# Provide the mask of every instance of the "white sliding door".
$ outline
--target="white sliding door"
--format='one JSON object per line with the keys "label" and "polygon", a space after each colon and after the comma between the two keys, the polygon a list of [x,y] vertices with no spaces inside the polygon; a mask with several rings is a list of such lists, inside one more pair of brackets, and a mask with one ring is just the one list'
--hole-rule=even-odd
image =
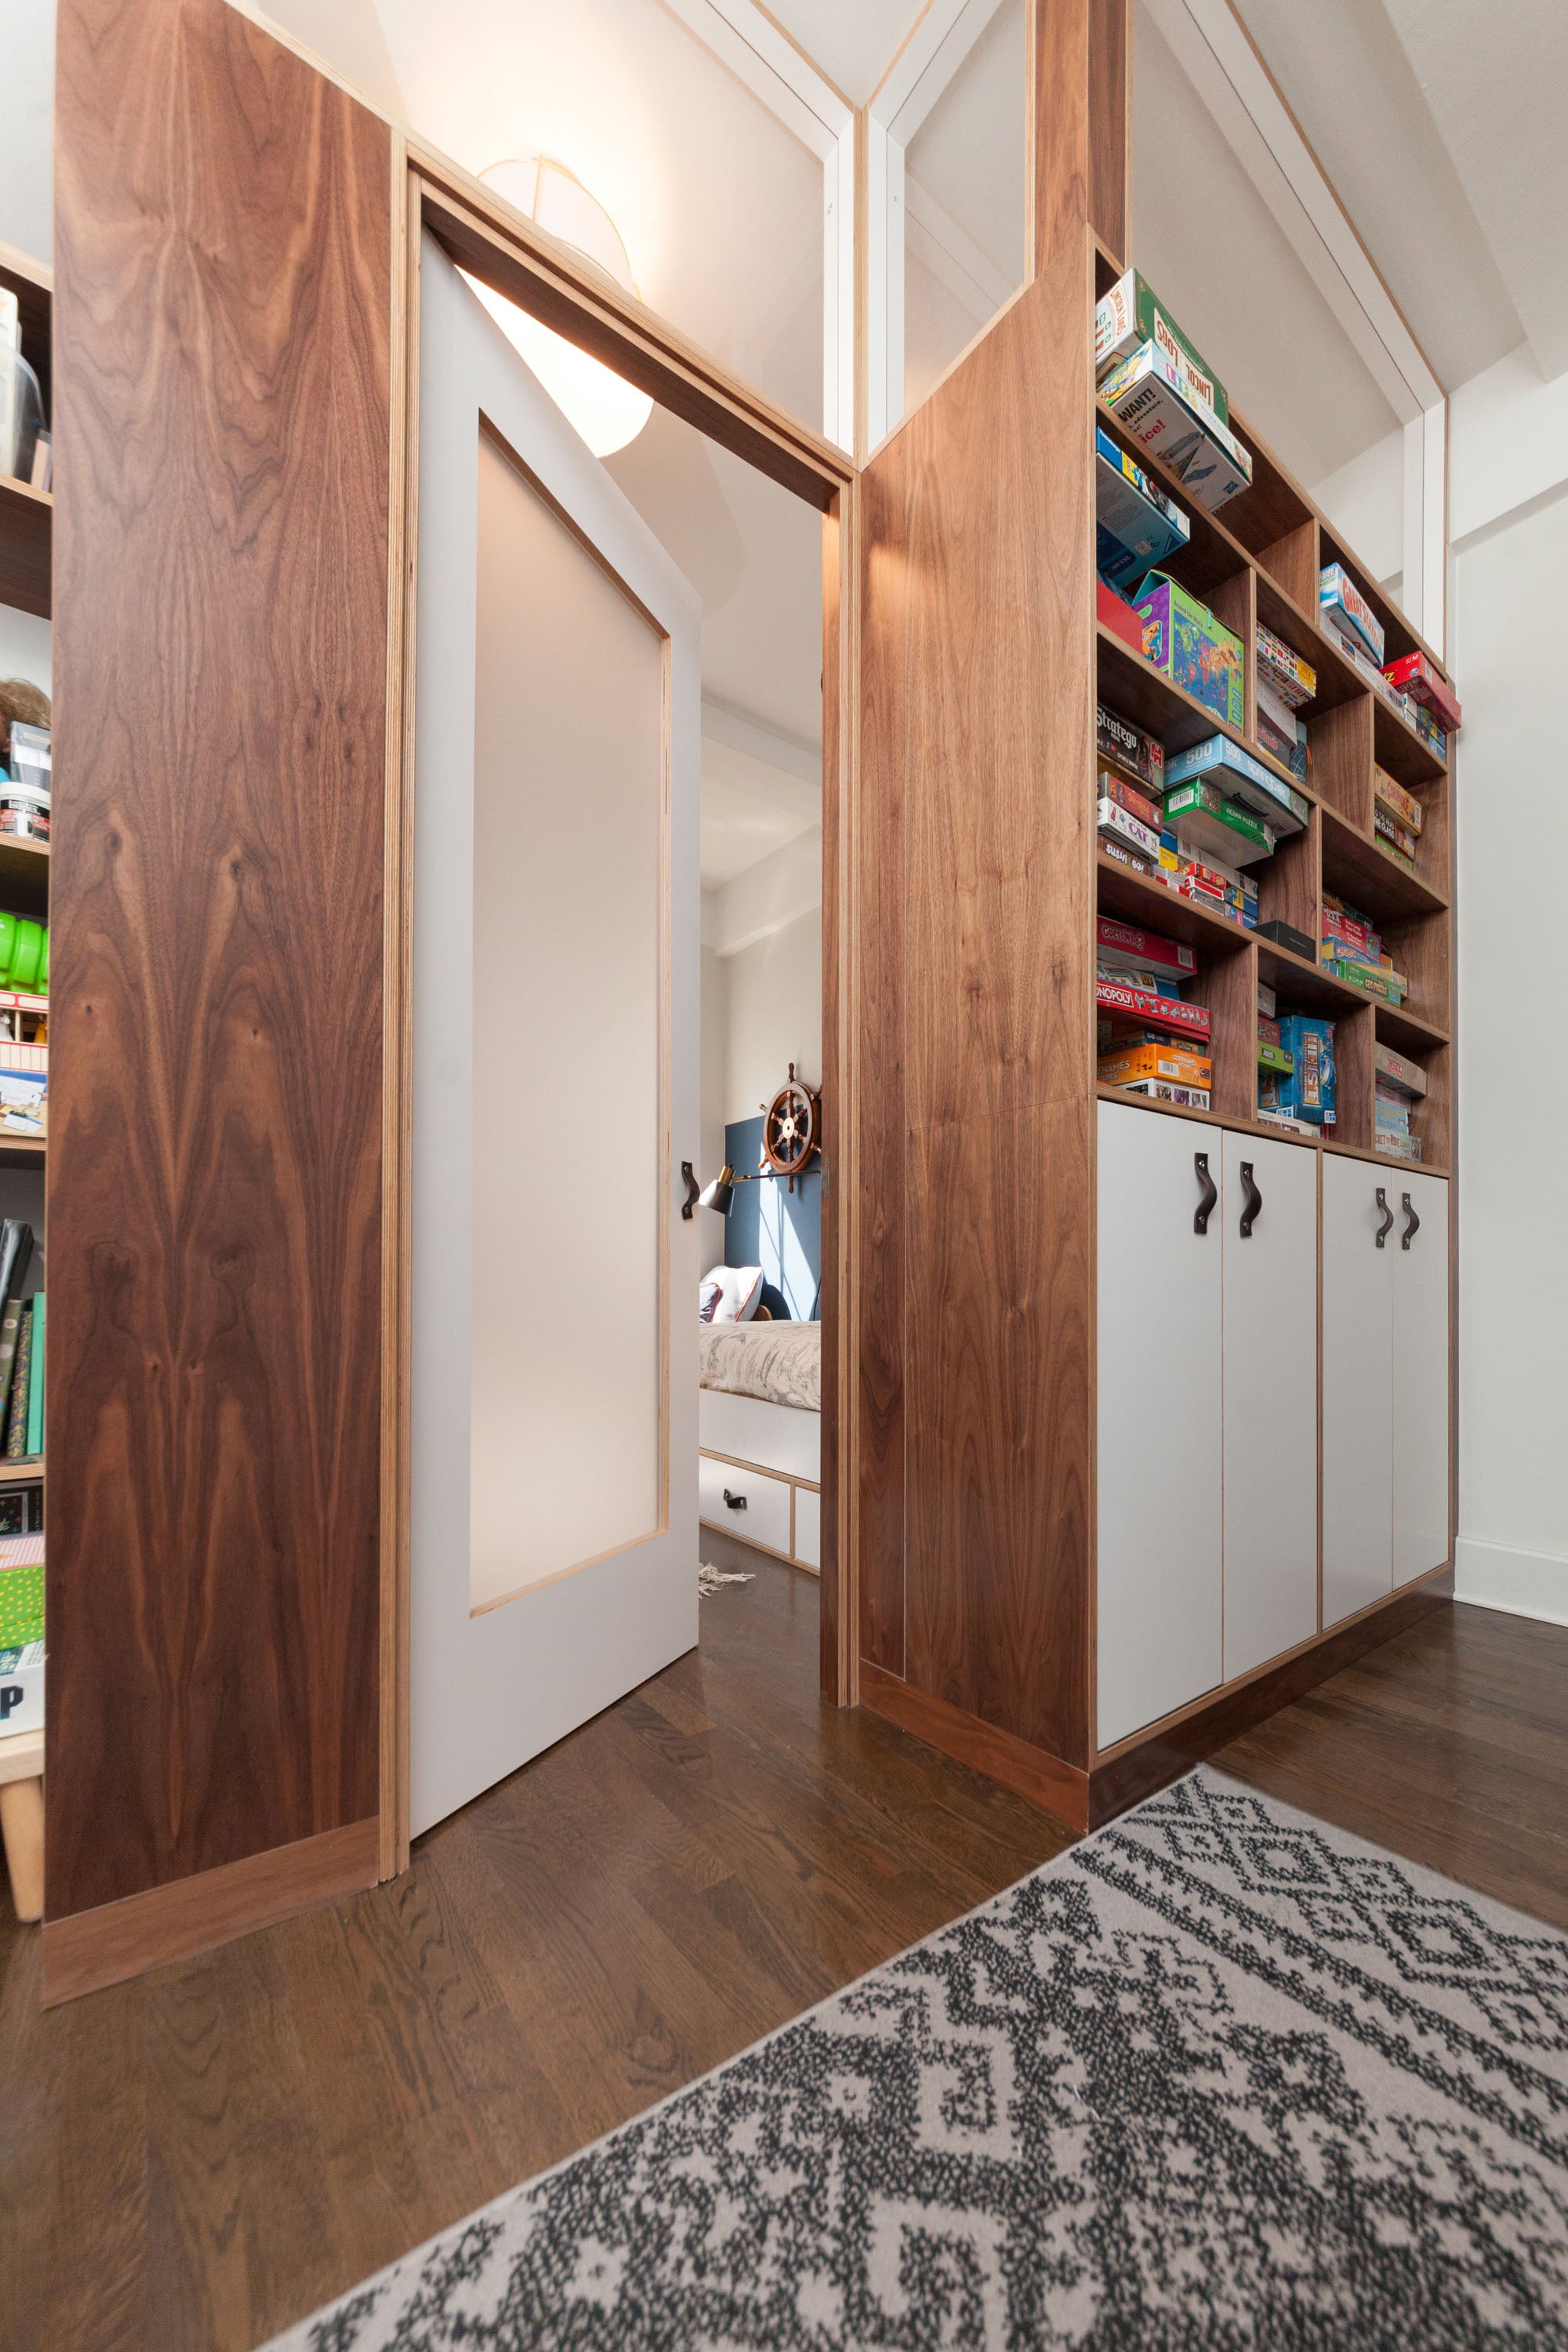
{"label": "white sliding door", "polygon": [[680,1160],[697,1158],[699,605],[685,581],[433,241],[422,245],[413,961],[414,982],[410,1824],[415,1834],[519,1766],[691,1645],[697,1633],[696,1223],[681,1220]]}

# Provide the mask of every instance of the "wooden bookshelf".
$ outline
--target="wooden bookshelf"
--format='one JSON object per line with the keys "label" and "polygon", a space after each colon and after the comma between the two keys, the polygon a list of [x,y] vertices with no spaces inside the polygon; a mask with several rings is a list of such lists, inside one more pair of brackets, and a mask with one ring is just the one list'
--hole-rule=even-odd
{"label": "wooden bookshelf", "polygon": [[[1214,971],[1226,968],[1214,1014],[1212,1111],[1202,1115],[1248,1132],[1258,1122],[1254,1015],[1258,981],[1274,988],[1280,1007],[1336,1021],[1339,1118],[1325,1148],[1374,1156],[1392,1170],[1411,1164],[1373,1154],[1373,1045],[1382,1043],[1423,1066],[1429,1092],[1413,1117],[1427,1172],[1448,1173],[1451,1131],[1452,946],[1449,767],[1341,652],[1314,619],[1321,565],[1341,562],[1380,616],[1392,658],[1417,649],[1443,667],[1349,546],[1244,417],[1231,421],[1254,459],[1253,488],[1211,514],[1096,400],[1095,420],[1191,518],[1191,541],[1161,566],[1242,639],[1245,669],[1244,727],[1231,727],[1096,622],[1095,640],[1098,698],[1177,752],[1217,734],[1239,744],[1307,800],[1309,825],[1247,870],[1258,884],[1260,924],[1279,918],[1317,941],[1325,890],[1358,908],[1373,921],[1411,988],[1403,1006],[1390,1005],[1279,944],[1241,929],[1100,852],[1096,859],[1097,909],[1196,946],[1201,957],[1194,994],[1205,999]],[[1291,774],[1257,740],[1256,625],[1261,623],[1293,647],[1317,672],[1317,694],[1298,714],[1308,725],[1309,767],[1305,781]],[[1379,845],[1373,828],[1373,762],[1422,801],[1425,824],[1414,870]],[[1097,291],[1113,283],[1118,266],[1102,247],[1098,254]],[[1173,1108],[1118,1090],[1110,1097],[1156,1111]]]}

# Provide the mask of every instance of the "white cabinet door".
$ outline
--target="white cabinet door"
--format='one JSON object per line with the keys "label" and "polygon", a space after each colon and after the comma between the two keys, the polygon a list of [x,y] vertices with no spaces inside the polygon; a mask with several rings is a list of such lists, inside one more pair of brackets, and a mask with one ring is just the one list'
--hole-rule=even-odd
{"label": "white cabinet door", "polygon": [[1224,1675],[1228,1681],[1312,1636],[1318,1629],[1317,1231],[1318,1156],[1313,1150],[1226,1131],[1223,1144]]}
{"label": "white cabinet door", "polygon": [[1322,1166],[1322,1622],[1325,1629],[1386,1595],[1393,1589],[1393,1407],[1392,1264],[1398,1244],[1394,1220],[1377,1196],[1388,1199],[1389,1171],[1371,1162],[1324,1155]]}
{"label": "white cabinet door", "polygon": [[[1221,1381],[1221,1130],[1203,1123],[1100,1102],[1098,1108],[1098,1741],[1102,1748],[1215,1686],[1222,1672]],[[1216,1202],[1205,1235],[1194,1232],[1203,1188],[1194,1160],[1205,1156]]]}
{"label": "white cabinet door", "polygon": [[1409,1171],[1391,1171],[1388,1189],[1396,1221],[1388,1244],[1393,1282],[1394,1376],[1393,1494],[1393,1583],[1395,1589],[1446,1563],[1449,1557],[1449,1187],[1447,1180]]}

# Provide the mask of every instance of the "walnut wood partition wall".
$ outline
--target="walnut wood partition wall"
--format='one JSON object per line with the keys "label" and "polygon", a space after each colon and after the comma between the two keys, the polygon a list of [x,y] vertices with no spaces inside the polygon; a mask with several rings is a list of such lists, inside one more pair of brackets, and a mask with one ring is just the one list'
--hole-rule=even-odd
{"label": "walnut wood partition wall", "polygon": [[1092,290],[1094,227],[1126,234],[1127,0],[1036,0],[1032,281],[863,471],[859,959],[865,1045],[858,1207],[861,1276],[858,1479],[863,1702],[1077,1822],[1088,1819],[1091,1643],[1093,1044],[1088,793],[1094,739],[1091,389],[1083,363],[1081,321]]}
{"label": "walnut wood partition wall", "polygon": [[48,1221],[51,1320],[49,1503],[46,1996],[58,1999],[377,1875],[384,835],[386,713],[393,186],[389,128],[221,0],[61,0],[58,47],[55,941]]}

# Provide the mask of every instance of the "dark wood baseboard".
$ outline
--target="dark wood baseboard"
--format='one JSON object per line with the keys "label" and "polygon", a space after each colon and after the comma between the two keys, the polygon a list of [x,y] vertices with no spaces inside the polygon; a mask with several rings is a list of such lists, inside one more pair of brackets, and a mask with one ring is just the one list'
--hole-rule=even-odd
{"label": "dark wood baseboard", "polygon": [[1098,1827],[1177,1779],[1215,1751],[1364,1654],[1451,1601],[1455,1577],[1450,1564],[1375,1608],[1320,1637],[1312,1645],[1147,1738],[1093,1769],[1089,1784],[1089,1827]]}
{"label": "dark wood baseboard", "polygon": [[49,2008],[169,1962],[184,1959],[333,1897],[371,1887],[378,1877],[379,1822],[371,1817],[91,1909],[46,1922],[43,1927],[43,2004]]}
{"label": "dark wood baseboard", "polygon": [[1194,1708],[1104,1760],[1089,1774],[921,1690],[863,1658],[860,1668],[861,1705],[1016,1792],[1056,1819],[1080,1832],[1101,1825],[1178,1778],[1218,1749],[1363,1655],[1451,1601],[1455,1578],[1451,1563],[1312,1643],[1278,1665]]}
{"label": "dark wood baseboard", "polygon": [[1080,1832],[1089,1826],[1089,1777],[1084,1771],[921,1690],[863,1658],[860,1668],[861,1705],[1023,1797],[1056,1819]]}

